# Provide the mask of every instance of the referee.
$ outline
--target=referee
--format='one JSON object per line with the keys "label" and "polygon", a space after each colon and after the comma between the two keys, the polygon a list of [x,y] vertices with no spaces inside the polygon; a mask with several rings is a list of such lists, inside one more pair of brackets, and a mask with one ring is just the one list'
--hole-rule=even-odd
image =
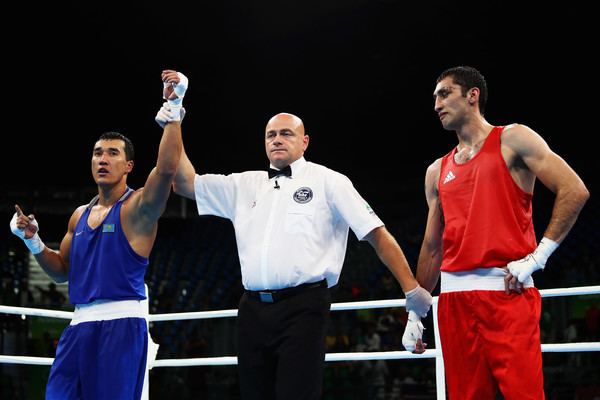
{"label": "referee", "polygon": [[238,315],[238,365],[242,400],[308,400],[321,398],[325,350],[325,334],[331,303],[329,288],[337,284],[344,260],[349,229],[361,240],[367,240],[374,248],[382,262],[391,270],[407,296],[407,309],[425,317],[432,301],[429,293],[418,285],[400,247],[381,221],[345,176],[321,165],[306,161],[303,156],[309,142],[301,118],[282,112],[268,120],[265,132],[265,146],[270,165],[269,171],[250,171],[225,175],[197,175],[188,157],[183,153],[174,184],[175,193],[196,200],[199,215],[212,215],[230,219],[234,225],[245,292],[240,301]]}

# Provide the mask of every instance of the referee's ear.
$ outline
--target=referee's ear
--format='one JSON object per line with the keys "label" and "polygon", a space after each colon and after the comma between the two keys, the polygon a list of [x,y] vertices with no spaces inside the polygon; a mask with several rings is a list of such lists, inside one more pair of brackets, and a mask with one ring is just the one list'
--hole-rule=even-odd
{"label": "referee's ear", "polygon": [[308,134],[305,134],[303,137],[303,151],[306,151],[307,147],[308,147],[309,141],[310,138]]}

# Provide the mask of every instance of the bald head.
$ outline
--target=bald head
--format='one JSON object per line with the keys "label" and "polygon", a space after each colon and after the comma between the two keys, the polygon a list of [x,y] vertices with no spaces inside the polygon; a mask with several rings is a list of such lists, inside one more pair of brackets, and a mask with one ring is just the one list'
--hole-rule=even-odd
{"label": "bald head", "polygon": [[272,128],[276,126],[285,126],[297,130],[298,134],[304,135],[305,133],[303,121],[298,117],[292,114],[288,113],[278,113],[269,120],[266,127],[267,132]]}
{"label": "bald head", "polygon": [[302,157],[308,145],[309,137],[305,133],[304,125],[301,119],[293,114],[285,113],[279,113],[272,117],[268,122],[265,129],[265,146],[267,155],[272,165],[278,168],[283,168]]}

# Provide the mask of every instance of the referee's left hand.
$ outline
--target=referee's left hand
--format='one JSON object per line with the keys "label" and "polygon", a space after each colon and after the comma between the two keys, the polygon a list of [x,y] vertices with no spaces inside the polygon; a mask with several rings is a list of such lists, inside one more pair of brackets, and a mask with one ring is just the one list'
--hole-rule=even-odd
{"label": "referee's left hand", "polygon": [[413,312],[421,318],[426,317],[432,304],[433,300],[431,294],[424,288],[417,284],[415,288],[405,293],[406,299],[406,310],[409,312]]}

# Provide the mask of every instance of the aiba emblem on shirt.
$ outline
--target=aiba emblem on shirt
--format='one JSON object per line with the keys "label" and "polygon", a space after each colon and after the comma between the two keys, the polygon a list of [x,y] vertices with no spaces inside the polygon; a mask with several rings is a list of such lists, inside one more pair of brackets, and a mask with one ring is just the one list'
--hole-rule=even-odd
{"label": "aiba emblem on shirt", "polygon": [[294,193],[293,197],[296,202],[302,204],[307,203],[312,200],[313,196],[313,193],[311,189],[307,187],[302,187],[298,189]]}

